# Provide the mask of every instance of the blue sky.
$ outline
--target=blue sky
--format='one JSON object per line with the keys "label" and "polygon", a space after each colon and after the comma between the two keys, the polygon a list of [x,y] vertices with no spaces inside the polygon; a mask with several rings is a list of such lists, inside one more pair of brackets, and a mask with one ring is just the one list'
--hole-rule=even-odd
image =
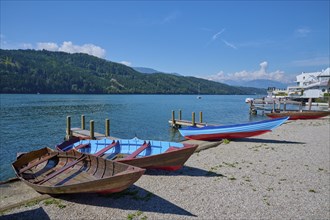
{"label": "blue sky", "polygon": [[54,51],[79,52],[88,53],[112,61],[135,67],[147,67],[169,73],[173,72],[188,76],[194,76],[223,82],[227,80],[270,79],[281,81],[293,81],[296,75],[302,72],[309,72],[320,71],[329,67],[329,1],[175,1],[5,1],[1,0],[1,49],[45,49]]}

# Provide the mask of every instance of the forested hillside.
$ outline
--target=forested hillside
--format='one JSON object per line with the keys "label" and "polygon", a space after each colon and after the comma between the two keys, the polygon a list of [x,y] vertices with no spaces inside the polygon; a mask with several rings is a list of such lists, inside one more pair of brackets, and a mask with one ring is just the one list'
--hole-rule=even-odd
{"label": "forested hillside", "polygon": [[72,54],[61,52],[57,52],[29,50],[0,50],[0,83],[1,93],[53,93],[118,94],[197,94],[200,85],[200,94],[264,94],[266,90],[241,87],[234,87],[224,84],[193,77],[180,76],[162,73],[149,74],[145,74],[138,72],[127,66],[109,61],[85,54],[80,53]]}

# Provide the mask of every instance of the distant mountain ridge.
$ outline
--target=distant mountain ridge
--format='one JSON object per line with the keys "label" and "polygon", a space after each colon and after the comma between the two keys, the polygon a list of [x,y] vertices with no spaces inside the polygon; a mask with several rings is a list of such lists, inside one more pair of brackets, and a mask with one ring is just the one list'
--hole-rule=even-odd
{"label": "distant mountain ridge", "polygon": [[[141,73],[150,74],[159,73],[163,73],[165,72],[159,71],[151,68],[143,67],[131,67],[135,70]],[[166,73],[164,74],[170,74],[174,75],[181,76],[180,74],[176,73]]]}
{"label": "distant mountain ridge", "polygon": [[43,50],[0,50],[0,93],[32,93],[69,94],[73,93],[82,94],[198,94],[198,85],[201,89],[200,94],[236,95],[251,94],[264,94],[267,92],[263,89],[235,87],[220,83],[194,77],[179,76],[170,74],[161,73],[147,74],[141,73],[125,65],[109,61],[85,54],[81,53],[70,54],[63,52],[54,52]]}
{"label": "distant mountain ridge", "polygon": [[[289,84],[287,83],[283,83],[278,81],[265,79],[258,79],[254,80],[247,81],[239,80],[228,80],[224,82],[222,82],[231,86],[242,87],[248,87],[255,88],[266,89],[269,87],[275,87],[279,89],[285,89],[287,88]],[[162,72],[151,68],[143,67],[131,67],[135,70],[141,73],[149,74],[162,73],[164,72]],[[166,74],[171,74],[180,76],[180,74],[174,73],[168,73]]]}
{"label": "distant mountain ridge", "polygon": [[287,88],[289,84],[288,83],[284,83],[277,81],[265,79],[257,79],[255,80],[246,81],[240,80],[242,81],[234,80],[228,80],[223,83],[225,83],[232,86],[237,86],[250,87],[257,88],[266,89],[269,87],[275,87],[279,89],[285,89]]}
{"label": "distant mountain ridge", "polygon": [[155,70],[151,68],[143,67],[131,67],[138,72],[148,74],[160,73],[160,71]]}

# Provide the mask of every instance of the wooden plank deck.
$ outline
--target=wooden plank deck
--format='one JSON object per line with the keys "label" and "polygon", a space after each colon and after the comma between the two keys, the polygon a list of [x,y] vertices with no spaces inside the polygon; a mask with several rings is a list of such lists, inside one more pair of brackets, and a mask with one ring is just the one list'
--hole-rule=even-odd
{"label": "wooden plank deck", "polygon": [[[176,120],[175,119],[174,124],[172,120],[169,120],[170,125],[175,128],[177,128],[183,126],[193,126],[193,125],[192,121],[184,120]],[[207,125],[213,126],[217,126],[216,124],[212,124],[197,122],[195,122],[195,126],[199,127],[203,127]]]}
{"label": "wooden plank deck", "polygon": [[[82,138],[90,138],[90,132],[89,130],[85,130],[80,128],[72,128],[71,131],[72,132],[72,136]],[[108,137],[103,134],[96,132],[94,132],[94,135],[95,139],[102,139],[107,138],[112,140],[117,139],[119,139],[114,137],[108,136]]]}

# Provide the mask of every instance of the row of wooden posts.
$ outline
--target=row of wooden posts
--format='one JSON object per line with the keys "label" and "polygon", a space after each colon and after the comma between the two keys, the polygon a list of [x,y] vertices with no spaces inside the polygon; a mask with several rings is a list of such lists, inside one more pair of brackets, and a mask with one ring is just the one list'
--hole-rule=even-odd
{"label": "row of wooden posts", "polygon": [[[260,104],[256,100],[252,100],[251,102],[250,100],[250,114],[254,114],[253,115],[257,114],[257,110],[268,110],[270,109],[266,109],[265,105],[272,105],[272,109],[271,110],[272,112],[279,111],[286,111],[286,105],[289,104],[294,104],[299,105],[299,110],[302,110],[302,102],[301,102],[286,100],[281,101],[279,100],[276,102],[276,100],[274,100],[271,102],[266,102],[262,100]],[[312,99],[309,99],[308,103],[309,109],[310,111],[311,109],[311,103]],[[283,104],[283,109],[281,109],[281,104]],[[276,103],[278,105],[276,109]]]}
{"label": "row of wooden posts", "polygon": [[[179,110],[178,119],[175,119],[175,111],[172,111],[172,118],[170,122],[172,125],[172,127],[181,127],[181,125],[190,125],[194,126],[197,124],[202,124],[203,122],[203,113],[199,111],[199,122],[196,122],[195,117],[195,112],[192,112],[192,119],[190,123],[190,121],[182,120],[182,112],[183,111]],[[66,138],[68,139],[72,137],[71,122],[71,116],[67,116],[66,125]],[[90,120],[90,123],[89,136],[91,139],[95,139],[94,120]],[[105,119],[105,132],[104,136],[109,138],[110,134],[110,121],[109,119]],[[85,116],[81,114],[81,125],[80,129],[84,130],[86,129],[85,122]]]}
{"label": "row of wooden posts", "polygon": [[183,125],[188,126],[194,126],[203,124],[203,113],[201,112],[199,112],[199,122],[196,122],[195,116],[195,112],[192,112],[192,121],[182,120],[182,112],[183,111],[179,110],[178,115],[178,119],[175,119],[175,111],[172,111],[172,116],[170,121],[171,126],[175,128],[180,127]]}
{"label": "row of wooden posts", "polygon": [[[201,112],[199,112],[199,120],[200,118],[199,122],[202,123],[203,119],[203,113]],[[178,116],[178,120],[182,120],[182,110],[179,110]],[[195,112],[192,112],[192,124],[195,124],[196,120],[195,122]],[[173,109],[172,114],[172,122],[176,121],[175,120],[175,112]]]}
{"label": "row of wooden posts", "polygon": [[[67,116],[66,127],[66,135],[67,139],[71,137],[72,137],[71,122],[71,116]],[[109,119],[105,119],[105,132],[104,136],[107,137],[111,136],[110,135],[110,121]],[[89,137],[92,139],[95,139],[94,121],[95,120],[90,120],[90,133]],[[81,130],[85,130],[85,116],[83,115],[81,115]]]}

